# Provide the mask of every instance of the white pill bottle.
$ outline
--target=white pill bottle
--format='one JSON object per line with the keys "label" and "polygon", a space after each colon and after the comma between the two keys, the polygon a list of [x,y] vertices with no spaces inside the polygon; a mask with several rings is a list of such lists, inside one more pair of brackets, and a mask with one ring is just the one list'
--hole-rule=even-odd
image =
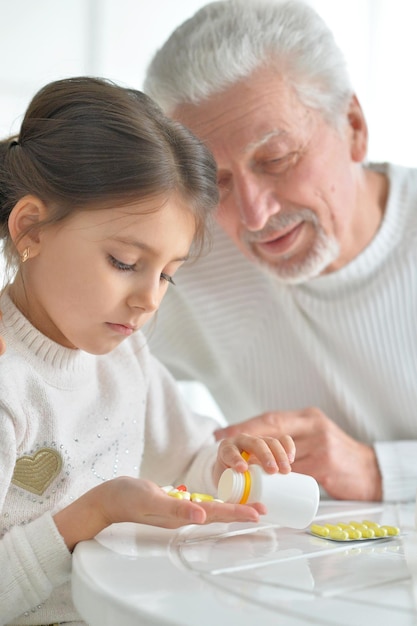
{"label": "white pill bottle", "polygon": [[218,498],[226,502],[242,504],[260,502],[267,506],[267,516],[262,516],[262,520],[297,529],[303,529],[311,524],[317,512],[320,500],[320,492],[318,484],[312,476],[292,472],[288,474],[266,474],[261,467],[255,464],[250,464],[248,471],[242,473],[229,468],[224,471],[220,478],[218,486]]}

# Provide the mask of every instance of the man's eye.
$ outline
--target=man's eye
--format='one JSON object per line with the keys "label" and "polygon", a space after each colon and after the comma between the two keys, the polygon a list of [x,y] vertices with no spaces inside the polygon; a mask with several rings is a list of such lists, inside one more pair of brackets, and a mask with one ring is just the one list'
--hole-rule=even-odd
{"label": "man's eye", "polygon": [[132,271],[136,268],[134,264],[132,265],[126,264],[120,261],[111,255],[108,255],[108,258],[111,264],[112,265],[117,269],[121,271]]}
{"label": "man's eye", "polygon": [[169,275],[163,272],[162,272],[160,276],[161,276],[161,280],[163,280],[173,285],[175,285],[175,283],[172,277],[172,276]]}
{"label": "man's eye", "polygon": [[272,158],[265,160],[263,164],[263,168],[267,171],[274,172],[278,173],[284,171],[296,162],[296,152],[291,152],[293,153],[289,153],[282,157]]}

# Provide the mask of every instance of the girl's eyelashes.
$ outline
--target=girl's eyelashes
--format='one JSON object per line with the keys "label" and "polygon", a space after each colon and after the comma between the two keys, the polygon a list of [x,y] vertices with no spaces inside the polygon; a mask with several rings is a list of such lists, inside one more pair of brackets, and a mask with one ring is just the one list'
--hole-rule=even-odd
{"label": "girl's eyelashes", "polygon": [[111,255],[109,253],[108,258],[111,264],[117,269],[123,271],[133,271],[135,268],[135,264],[132,265],[126,264],[120,261]]}
{"label": "girl's eyelashes", "polygon": [[169,275],[165,273],[161,273],[161,279],[164,280],[173,285],[175,285],[175,283],[172,277],[172,276]]}
{"label": "girl's eyelashes", "polygon": [[[136,268],[136,264],[126,264],[120,261],[113,256],[109,254],[108,257],[110,263],[117,269],[121,271],[134,271]],[[163,280],[175,286],[175,283],[173,277],[166,273],[162,272],[160,276],[161,280]]]}

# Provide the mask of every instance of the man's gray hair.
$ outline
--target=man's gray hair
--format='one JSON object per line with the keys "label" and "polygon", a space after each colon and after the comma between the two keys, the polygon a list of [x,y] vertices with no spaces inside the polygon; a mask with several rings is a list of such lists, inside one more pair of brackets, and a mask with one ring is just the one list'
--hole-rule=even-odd
{"label": "man's gray hair", "polygon": [[284,76],[293,87],[303,105],[319,110],[328,122],[338,126],[353,92],[344,56],[336,44],[332,33],[322,19],[310,6],[299,0],[223,0],[207,4],[175,30],[163,46],[158,50],[149,66],[144,84],[144,91],[154,99],[169,114],[179,105],[186,103],[198,104],[213,94],[221,92],[233,84],[248,76],[261,66],[271,67]]}

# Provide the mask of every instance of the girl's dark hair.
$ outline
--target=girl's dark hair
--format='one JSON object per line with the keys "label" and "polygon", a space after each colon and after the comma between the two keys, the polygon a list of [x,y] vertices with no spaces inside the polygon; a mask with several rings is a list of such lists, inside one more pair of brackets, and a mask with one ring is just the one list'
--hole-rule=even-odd
{"label": "girl's dark hair", "polygon": [[159,107],[141,91],[121,87],[107,80],[88,77],[75,77],[50,83],[39,91],[30,103],[22,123],[19,135],[0,142],[0,238],[4,240],[4,249],[9,262],[15,258],[16,252],[9,236],[8,218],[16,202],[25,195],[34,194],[48,206],[48,223],[55,223],[66,218],[73,210],[89,210],[118,204],[125,204],[154,196],[167,198],[176,191],[189,206],[196,220],[196,241],[202,246],[207,218],[218,203],[215,161],[208,149],[186,128],[165,116]]}

